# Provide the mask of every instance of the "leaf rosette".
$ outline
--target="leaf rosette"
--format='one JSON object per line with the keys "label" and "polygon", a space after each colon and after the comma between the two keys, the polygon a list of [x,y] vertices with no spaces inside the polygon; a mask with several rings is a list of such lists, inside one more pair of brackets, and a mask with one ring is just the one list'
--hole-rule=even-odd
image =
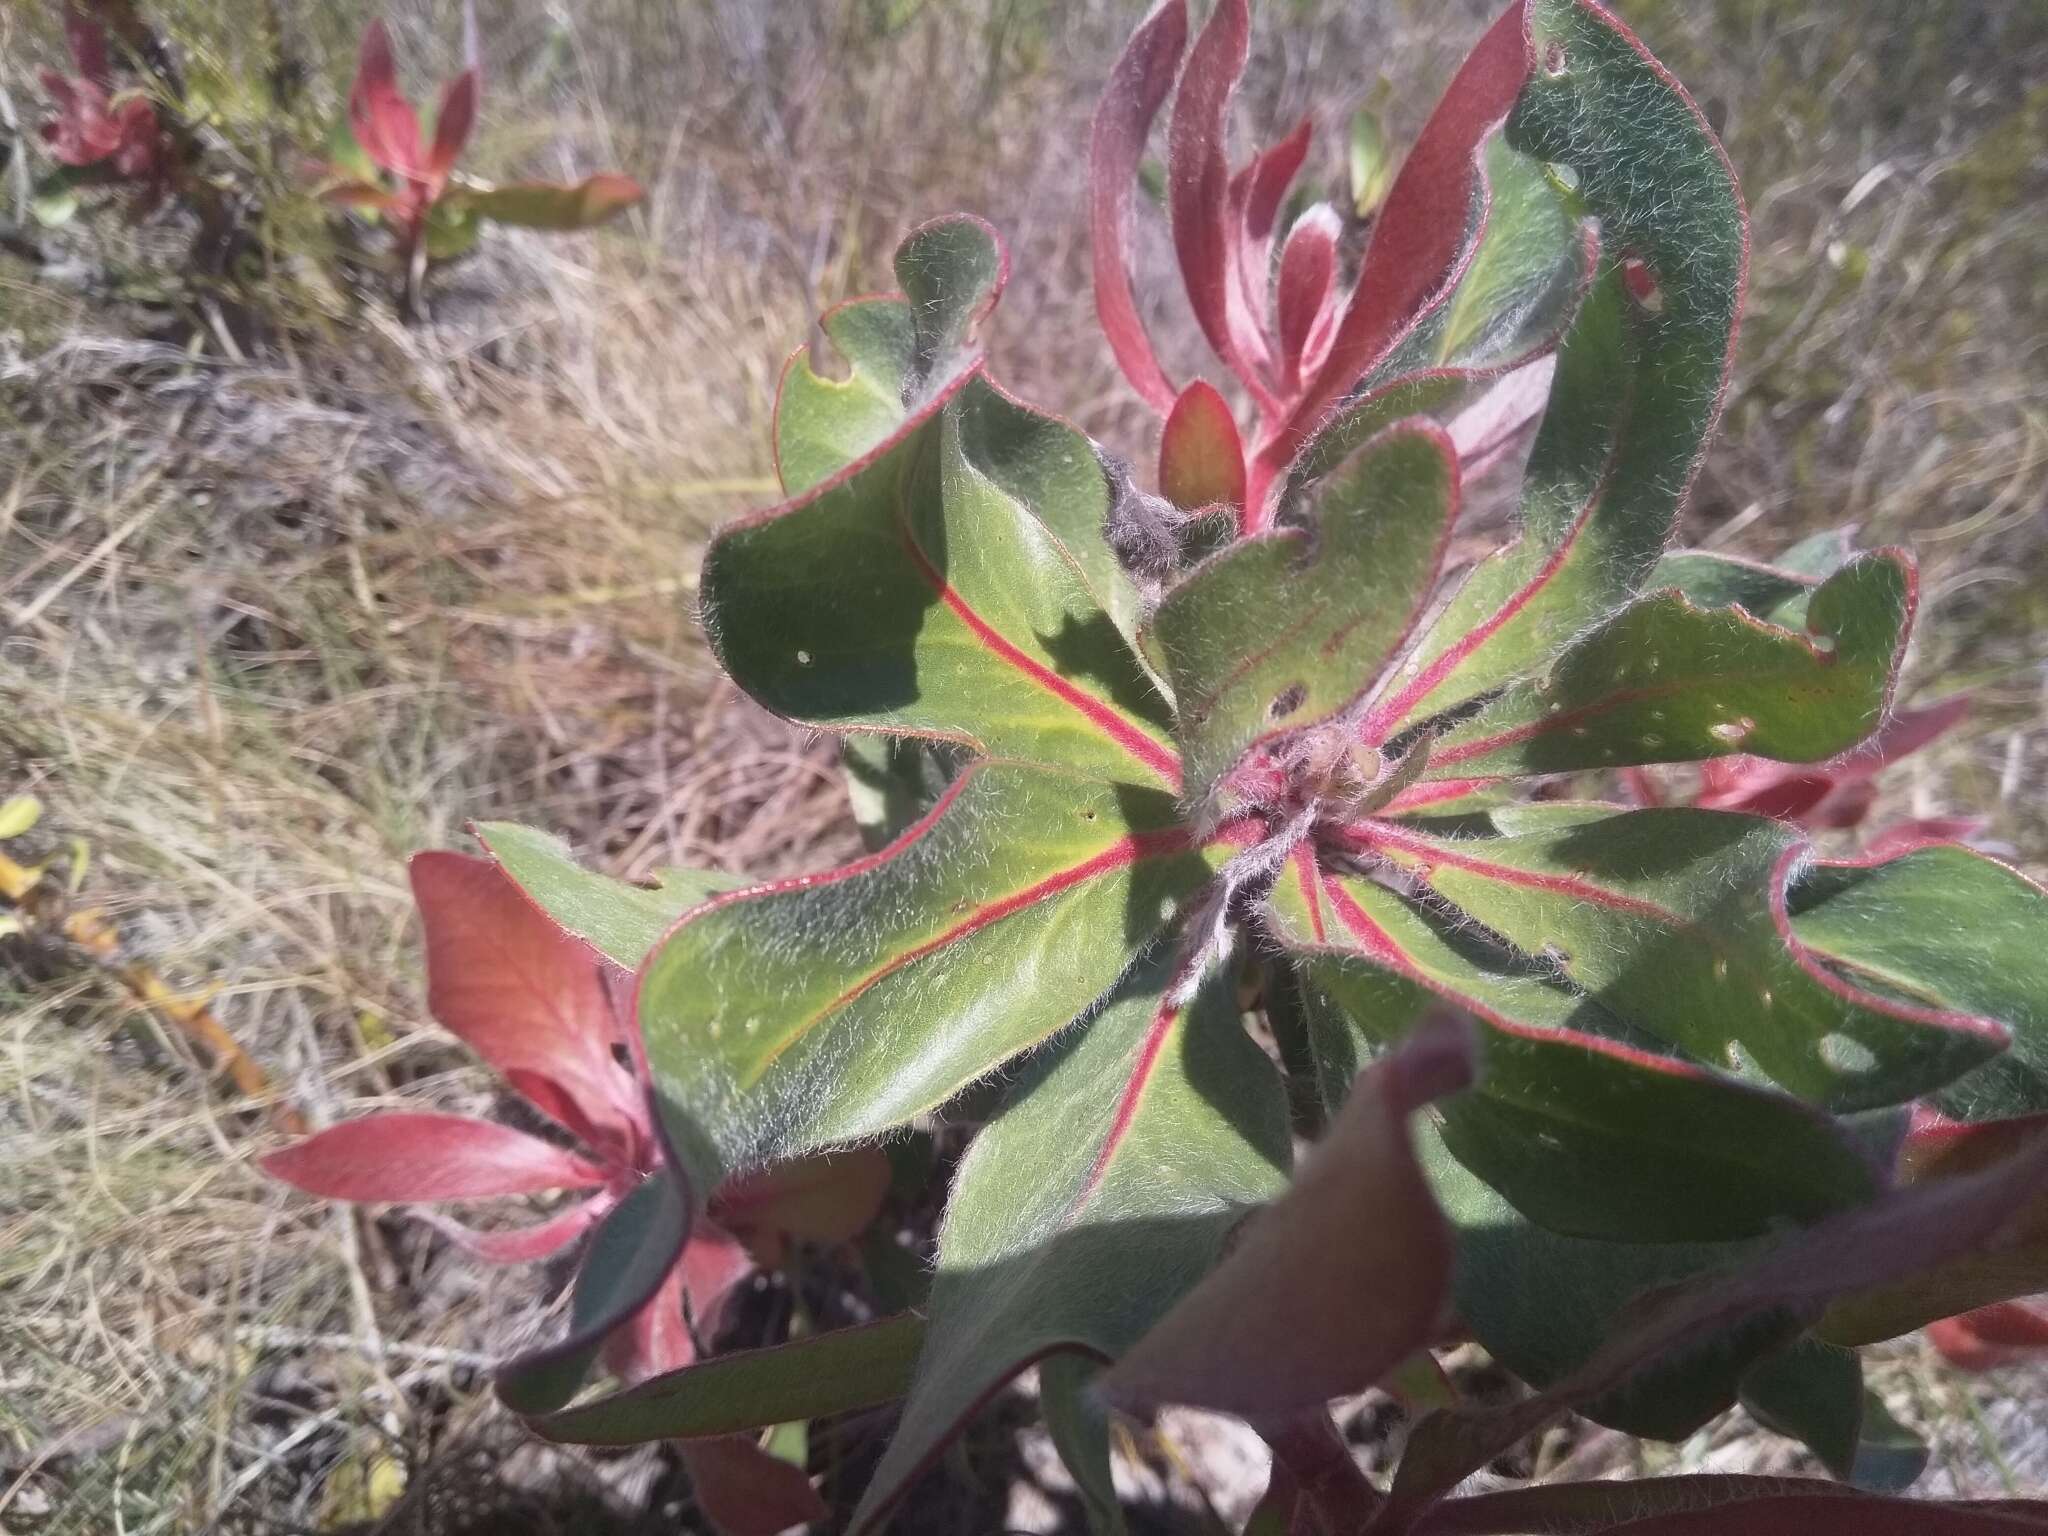
{"label": "leaf rosette", "polygon": [[[1748,253],[1735,177],[1694,103],[1610,15],[1574,0],[1525,0],[1485,35],[1378,205],[1362,271],[1343,293],[1311,227],[1275,242],[1274,218],[1308,144],[1291,140],[1234,175],[1221,160],[1224,109],[1246,52],[1243,4],[1222,0],[1190,47],[1184,6],[1168,0],[1138,30],[1095,125],[1096,284],[1113,351],[1165,424],[1159,498],[1070,424],[1018,402],[991,378],[984,341],[1009,265],[992,229],[964,216],[916,229],[895,256],[899,292],[844,303],[784,369],[774,435],[787,502],[721,529],[704,558],[701,616],[721,665],[754,700],[791,721],[842,734],[874,851],[839,870],[723,891],[679,914],[640,965],[633,999],[656,1109],[690,1200],[749,1170],[888,1135],[1003,1072],[1001,1100],[957,1172],[923,1325],[813,1340],[537,1421],[564,1439],[731,1431],[744,1414],[797,1416],[807,1371],[841,1407],[869,1400],[846,1372],[908,1387],[909,1407],[855,1526],[870,1527],[979,1403],[1035,1362],[1049,1419],[1096,1506],[1107,1480],[1096,1375],[1184,1307],[1173,1337],[1223,1332],[1260,1259],[1369,1244],[1439,1256],[1456,1317],[1535,1386],[1575,1378],[1628,1300],[1898,1197],[1907,1106],[1932,1095],[1963,1119],[2044,1111],[2041,890],[1989,858],[1949,845],[1878,862],[1829,860],[1796,825],[1744,813],[1523,794],[1650,764],[1840,762],[1888,720],[1918,592],[1909,554],[1869,550],[1816,575],[1668,549],[1726,389]],[[1615,1371],[1571,1399],[1608,1423],[1680,1435],[1742,1394],[1788,1424],[1861,1384],[1764,1293],[1656,1343],[1654,1391]],[[1123,263],[1130,177],[1178,74],[1168,181],[1176,245],[1204,333],[1260,412],[1244,442],[1212,385],[1172,386],[1139,329]],[[1289,1186],[1288,1088],[1277,1054],[1310,1083],[1335,1145],[1369,1146],[1381,1191],[1431,1185],[1364,1233],[1331,1216],[1355,1187],[1320,1161],[1219,1268],[1245,1219]],[[1511,537],[1475,561],[1460,521],[1466,491],[1532,423]],[[514,876],[572,930],[629,901],[530,867]],[[1374,1370],[1425,1344],[1438,1313],[1426,1285],[1373,1325]],[[576,1390],[575,1348],[506,1378],[521,1411],[544,1416]],[[1855,1332],[1935,1316],[1888,1271]],[[1470,1021],[1458,1069],[1410,1092],[1446,1012]],[[1277,1404],[1284,1390],[1243,1380],[1259,1352],[1217,1341],[1236,1378],[1216,1401]],[[1232,1373],[1161,1363],[1155,1345],[1137,1376],[1186,1384]],[[1368,1129],[1343,1130],[1355,1080],[1380,1085]],[[1905,920],[1937,909],[1970,936],[1946,947]]]}

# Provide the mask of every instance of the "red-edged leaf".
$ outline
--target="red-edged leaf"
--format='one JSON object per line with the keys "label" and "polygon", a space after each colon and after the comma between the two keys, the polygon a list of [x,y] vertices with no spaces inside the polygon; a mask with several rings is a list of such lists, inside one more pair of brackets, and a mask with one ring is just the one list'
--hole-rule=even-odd
{"label": "red-edged leaf", "polygon": [[1162,431],[1159,458],[1159,484],[1162,493],[1177,506],[1190,511],[1219,504],[1242,508],[1245,492],[1245,467],[1242,441],[1227,403],[1216,389],[1205,380],[1196,380],[1173,403]]}
{"label": "red-edged leaf", "polygon": [[436,119],[434,141],[425,166],[427,177],[437,183],[446,180],[473,132],[478,103],[479,77],[475,69],[467,69],[450,82],[444,92]]}
{"label": "red-edged leaf", "polygon": [[398,87],[390,37],[381,18],[376,20],[365,31],[349,102],[350,122],[358,143],[378,166],[393,174],[413,179],[421,174],[421,135],[417,113]]}
{"label": "red-edged leaf", "polygon": [[260,1164],[269,1175],[322,1198],[377,1202],[418,1202],[477,1198],[599,1186],[605,1182],[605,1172],[579,1156],[521,1131],[489,1121],[437,1113],[387,1113],[348,1121],[264,1157]]}
{"label": "red-edged leaf", "polygon": [[[434,1017],[541,1107],[574,1129],[602,1128],[617,1153],[628,1149],[641,1113],[631,1078],[612,1049],[623,1037],[593,951],[555,926],[496,863],[457,852],[419,853],[410,863],[410,875],[426,936],[429,1008]],[[560,1098],[534,1088],[535,1077],[556,1084],[581,1113],[566,1119]]]}
{"label": "red-edged leaf", "polygon": [[1965,1370],[1980,1371],[2011,1363],[2048,1347],[2048,1314],[2024,1302],[1997,1303],[1927,1325],[1928,1339],[1949,1362]]}
{"label": "red-edged leaf", "polygon": [[434,1212],[421,1213],[431,1226],[463,1248],[488,1262],[506,1264],[533,1262],[556,1254],[577,1240],[616,1204],[611,1195],[601,1193],[569,1206],[539,1223],[507,1229],[482,1232]]}
{"label": "red-edged leaf", "polygon": [[1304,848],[1267,900],[1268,929],[1301,960],[1320,1071],[1342,1081],[1360,1058],[1398,1036],[1434,995],[1480,1021],[1481,1085],[1438,1112],[1444,1140],[1453,1154],[1549,1231],[1620,1241],[1667,1242],[1722,1240],[1762,1235],[1790,1220],[1810,1220],[1871,1198],[1881,1185],[1867,1153],[1835,1120],[1783,1095],[1623,1041],[1624,1025],[1593,1002],[1484,948],[1428,906],[1368,879],[1317,872]]}
{"label": "red-edged leaf", "polygon": [[811,1485],[803,1469],[770,1454],[750,1439],[738,1436],[678,1443],[699,1507],[717,1529],[729,1536],[769,1536],[828,1519],[829,1508]]}
{"label": "red-edged leaf", "polygon": [[1108,1373],[1102,1387],[1112,1401],[1133,1408],[1187,1402],[1245,1415],[1285,1415],[1367,1387],[1428,1341],[1444,1310],[1451,1255],[1450,1233],[1415,1160],[1407,1119],[1430,1101],[1467,1086],[1473,1071],[1472,1041],[1461,1029],[1446,1027],[1420,1031],[1363,1073],[1325,1140],[1313,1151],[1287,1194],[1252,1220],[1226,1259]]}
{"label": "red-edged leaf", "polygon": [[1312,371],[1318,363],[1317,349],[1330,339],[1329,320],[1337,270],[1337,247],[1342,225],[1336,211],[1325,203],[1310,208],[1295,224],[1282,251],[1277,282],[1276,317],[1281,353],[1283,388],[1292,388],[1302,373]]}
{"label": "red-edged leaf", "polygon": [[1440,1505],[1412,1527],[1413,1536],[1992,1536],[2048,1529],[2048,1505],[2023,1500],[1942,1502],[1878,1496],[1826,1480],[1709,1474],[1529,1487],[1469,1497]]}
{"label": "red-edged leaf", "polygon": [[1247,60],[1250,18],[1246,0],[1220,0],[1193,46],[1175,100],[1169,135],[1168,197],[1173,237],[1186,290],[1198,323],[1217,356],[1263,402],[1271,398],[1265,382],[1267,359],[1263,335],[1235,277],[1237,237],[1229,222],[1230,177],[1226,154],[1226,118],[1229,101]]}
{"label": "red-edged leaf", "polygon": [[710,1213],[747,1245],[760,1263],[773,1268],[783,1261],[785,1236],[826,1244],[842,1243],[861,1232],[873,1220],[892,1178],[889,1160],[879,1148],[871,1146],[807,1157],[728,1181],[713,1196]]}
{"label": "red-edged leaf", "polygon": [[1134,303],[1129,266],[1129,230],[1134,186],[1148,131],[1171,86],[1187,38],[1186,0],[1163,0],[1134,33],[1115,67],[1093,121],[1090,149],[1091,223],[1093,278],[1098,318],[1120,368],[1141,398],[1162,415],[1173,407],[1175,392],[1160,366]]}
{"label": "red-edged leaf", "polygon": [[1216,1265],[1246,1213],[1284,1193],[1290,1150],[1284,1090],[1278,1072],[1244,1032],[1233,975],[1213,971],[1184,1004],[1170,996],[1191,983],[1190,961],[1163,945],[1137,963],[1100,1011],[1028,1060],[995,1117],[977,1137],[955,1172],[927,1308],[931,1321],[901,1424],[850,1525],[854,1533],[885,1528],[892,1505],[1001,1386],[1032,1362],[1067,1353],[1083,1360],[1052,1371],[1054,1439],[1075,1449],[1101,1432],[1100,1416],[1076,1402],[1076,1375],[1122,1355]]}
{"label": "red-edged leaf", "polygon": [[1811,847],[1799,833],[1775,822],[1667,807],[1588,819],[1494,839],[1434,838],[1383,821],[1368,824],[1364,839],[1456,907],[1530,956],[1548,956],[1569,979],[1615,1012],[1703,1059],[1749,1063],[1787,1090],[1837,1111],[1897,1103],[1942,1087],[1997,1055],[2012,1039],[2005,1024],[1972,1009],[1901,1000],[1836,972],[1802,937],[1788,906],[1792,881],[1815,868]]}
{"label": "red-edged leaf", "polygon": [[1458,71],[1409,154],[1376,221],[1358,282],[1336,327],[1330,354],[1291,414],[1282,460],[1339,396],[1379,358],[1404,322],[1441,283],[1464,238],[1483,139],[1505,116],[1530,73],[1521,5],[1512,6],[1488,31]]}

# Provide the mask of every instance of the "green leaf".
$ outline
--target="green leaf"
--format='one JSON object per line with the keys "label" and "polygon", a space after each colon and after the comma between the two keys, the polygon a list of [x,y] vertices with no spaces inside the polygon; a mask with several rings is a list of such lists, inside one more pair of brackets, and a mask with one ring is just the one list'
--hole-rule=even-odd
{"label": "green leaf", "polygon": [[922,1317],[902,1314],[871,1324],[827,1331],[769,1348],[735,1351],[712,1357],[599,1400],[528,1420],[535,1432],[558,1443],[627,1446],[658,1439],[694,1439],[757,1431],[777,1424],[884,1405],[905,1395],[927,1329]]}
{"label": "green leaf", "polygon": [[1171,955],[1151,957],[1099,1014],[1029,1064],[1001,1113],[977,1138],[959,1168],[940,1239],[928,1341],[902,1423],[852,1525],[868,1529],[992,1390],[1035,1359],[1074,1350],[1101,1361],[1119,1357],[1209,1271],[1241,1216],[1284,1190],[1290,1152],[1284,1093],[1274,1068],[1242,1030],[1229,977],[1212,978],[1185,1008],[1162,1002]]}
{"label": "green leaf", "polygon": [[1931,1500],[1882,1497],[1823,1479],[1710,1473],[1527,1486],[1455,1499],[1426,1528],[1470,1536],[1685,1536],[1805,1536],[2020,1536],[2039,1531],[2038,1503],[2025,1500]]}
{"label": "green leaf", "polygon": [[1740,1401],[1763,1426],[1804,1443],[1836,1478],[1849,1479],[1857,1466],[1866,1397],[1860,1357],[1854,1352],[1808,1337],[1756,1363],[1743,1378],[1739,1392]]}
{"label": "green leaf", "polygon": [[555,231],[579,231],[602,224],[642,201],[645,193],[633,179],[613,173],[599,173],[574,184],[524,182],[492,187],[455,186],[446,194],[447,200],[458,204],[475,217],[509,225]]}
{"label": "green leaf", "polygon": [[[1530,1221],[1451,1154],[1440,1132],[1425,1124],[1418,1136],[1419,1152],[1435,1193],[1458,1234],[1452,1292],[1456,1313],[1493,1358],[1538,1389],[1567,1380],[1595,1355],[1638,1297],[1661,1286],[1717,1270],[1758,1249],[1759,1243],[1631,1244],[1562,1236]],[[1634,1435],[1679,1440],[1733,1403],[1740,1378],[1752,1360],[1788,1341],[1798,1326],[1789,1319],[1770,1317],[1715,1336],[1651,1367],[1637,1379],[1580,1409],[1596,1422]]]}
{"label": "green leaf", "polygon": [[1166,735],[1166,709],[1109,613],[1108,599],[1025,499],[1072,472],[1081,475],[1104,507],[1107,492],[1091,448],[1078,432],[1018,407],[972,376],[859,465],[788,506],[727,525],[709,548],[701,585],[704,622],[723,665],[752,696],[775,712],[807,723],[950,740],[989,754],[1057,765],[1098,778],[1174,787],[1179,775]]}
{"label": "green leaf", "polygon": [[670,867],[656,872],[654,888],[637,886],[589,871],[575,861],[565,843],[551,834],[508,822],[480,823],[474,831],[487,850],[536,904],[562,928],[587,942],[621,967],[635,971],[675,920],[714,895],[747,883],[739,876]]}
{"label": "green leaf", "polygon": [[2048,1138],[2036,1137],[2009,1158],[1988,1168],[1897,1191],[1748,1253],[1739,1263],[1687,1281],[1639,1303],[1612,1325],[1592,1356],[1568,1378],[1537,1396],[1501,1407],[1477,1407],[1433,1414],[1415,1429],[1381,1518],[1390,1529],[1403,1530],[1451,1488],[1513,1444],[1588,1400],[1637,1389],[1646,1377],[1718,1340],[1782,1319],[1793,1332],[1846,1294],[1884,1292],[1966,1260],[1994,1260],[2016,1244],[2013,1210],[2033,1198],[2048,1170]]}
{"label": "green leaf", "polygon": [[382,174],[376,163],[364,149],[354,133],[349,112],[337,113],[330,125],[325,144],[325,153],[329,168],[337,180],[375,185],[382,184]]}
{"label": "green leaf", "polygon": [[1799,883],[1790,905],[1791,927],[1799,942],[1850,980],[1913,1005],[1995,1018],[2013,1030],[2010,1049],[1934,1095],[1934,1105],[1952,1117],[1975,1121],[2048,1110],[2048,892],[2007,865],[1960,846],[1940,844],[1882,862],[1820,863]]}
{"label": "green leaf", "polygon": [[809,1420],[799,1419],[778,1424],[771,1429],[761,1448],[774,1458],[802,1470],[806,1468],[809,1454]]}
{"label": "green leaf", "polygon": [[587,1247],[572,1293],[569,1331],[558,1343],[515,1359],[500,1369],[496,1381],[499,1398],[515,1412],[529,1416],[560,1409],[578,1391],[611,1331],[649,1303],[683,1250],[690,1222],[690,1207],[674,1171],[664,1168],[638,1184],[598,1226]]}
{"label": "green leaf", "polygon": [[1376,850],[1526,954],[1543,958],[1611,1011],[1702,1060],[1720,1063],[1840,1112],[1899,1103],[1941,1087],[2004,1049],[2008,1033],[1999,1022],[1965,1012],[1900,1002],[1848,983],[1809,954],[1784,916],[1787,886],[1812,858],[1802,832],[1778,822],[1672,807],[1641,811],[1493,840],[1442,839],[1376,822],[1368,835]]}
{"label": "green leaf", "polygon": [[1524,479],[1518,540],[1479,565],[1423,636],[1370,719],[1383,732],[1443,712],[1537,668],[1588,625],[1638,592],[1661,554],[1722,403],[1746,263],[1746,222],[1730,167],[1698,110],[1655,61],[1599,11],[1561,0],[1534,0],[1527,17],[1534,57],[1564,63],[1532,74],[1507,125],[1507,140],[1516,150],[1546,164],[1567,167],[1583,208],[1599,220],[1603,270],[1560,349],[1550,400]]}
{"label": "green leaf", "polygon": [[[845,376],[820,371],[821,359],[809,348],[799,349],[784,366],[774,419],[777,464],[786,492],[800,497],[847,471],[913,429],[984,365],[976,330],[998,301],[1008,263],[992,228],[976,218],[957,216],[928,223],[906,238],[896,257],[901,294],[852,300],[829,310],[820,322]],[[1048,528],[1127,638],[1135,634],[1140,599],[1101,536],[1109,490],[1091,446],[1068,426],[991,391],[999,405],[983,404],[979,419],[1010,439],[982,460],[1003,476],[1004,487]]]}
{"label": "green leaf", "polygon": [[646,964],[640,987],[640,1023],[668,1126],[706,1189],[722,1173],[877,1134],[932,1106],[1075,1019],[1105,995],[1187,895],[1208,878],[1209,865],[1176,824],[1171,796],[1008,761],[970,766],[931,815],[886,854],[837,870],[732,893],[688,915]]}
{"label": "green leaf", "polygon": [[1739,606],[1758,618],[1789,627],[1803,623],[1806,602],[1818,582],[1818,578],[1744,558],[1694,550],[1680,550],[1665,554],[1654,568],[1646,586],[1651,591],[1676,591],[1703,609]]}
{"label": "green leaf", "polygon": [[[981,365],[983,353],[973,329],[995,306],[1007,273],[1007,261],[992,229],[978,219],[958,216],[922,225],[904,240],[895,259],[902,294],[850,300],[827,311],[820,324],[846,374],[843,378],[820,373],[813,348],[801,348],[788,360],[779,387],[774,431],[778,469],[788,494],[800,495],[869,455]],[[920,314],[915,295],[939,301]]]}
{"label": "green leaf", "polygon": [[1039,1366],[1040,1408],[1047,1430],[1080,1495],[1092,1536],[1124,1536],[1128,1528],[1115,1489],[1111,1465],[1108,1411],[1094,1388],[1103,1366],[1086,1356],[1062,1352],[1047,1357]]}
{"label": "green leaf", "polygon": [[[915,344],[910,306],[896,297],[852,300],[828,311],[819,323],[835,352],[843,377],[819,371],[816,348],[800,348],[786,363],[778,394],[775,422],[775,458],[785,491],[796,496],[830,478],[888,440],[904,424]],[[957,348],[942,362],[943,378],[979,356],[978,349]]]}
{"label": "green leaf", "polygon": [[1360,1042],[1336,1046],[1348,1060],[1397,1042],[1433,1000],[1449,1001],[1481,1022],[1480,1086],[1441,1105],[1443,1139],[1451,1152],[1532,1218],[1554,1231],[1588,1237],[1652,1242],[1719,1241],[1761,1235],[1789,1220],[1807,1220],[1873,1197],[1880,1180],[1862,1149],[1832,1121],[1794,1100],[1643,1047],[1643,1035],[1555,976],[1553,967],[1504,951],[1419,902],[1359,877],[1324,875],[1317,887],[1297,878],[1279,881],[1267,908],[1271,932],[1299,958],[1307,988],[1321,997],[1313,1018],[1343,1017]]}
{"label": "green leaf", "polygon": [[[1198,566],[1164,595],[1149,640],[1175,695],[1187,794],[1200,804],[1230,767],[1259,742],[1323,721],[1345,708],[1380,670],[1418,618],[1445,552],[1458,505],[1457,460],[1446,435],[1431,423],[1416,420],[1386,430],[1322,483],[1312,521],[1236,541]],[[1285,614],[1276,621],[1275,597],[1285,592]]]}
{"label": "green leaf", "polygon": [[1741,752],[1786,762],[1818,762],[1855,746],[1878,725],[1889,700],[1912,618],[1915,584],[1913,568],[1903,553],[1883,550],[1850,563],[1813,593],[1802,633],[1761,623],[1740,608],[1701,609],[1679,593],[1658,593],[1637,601],[1564,650],[1545,676],[1513,683],[1491,703],[1434,743],[1425,779],[1558,772],[1665,762],[1690,762]]}
{"label": "green leaf", "polygon": [[1898,1420],[1878,1393],[1865,1389],[1862,1430],[1849,1478],[1857,1487],[1877,1493],[1897,1493],[1911,1486],[1925,1470],[1930,1458],[1930,1449],[1915,1431]]}

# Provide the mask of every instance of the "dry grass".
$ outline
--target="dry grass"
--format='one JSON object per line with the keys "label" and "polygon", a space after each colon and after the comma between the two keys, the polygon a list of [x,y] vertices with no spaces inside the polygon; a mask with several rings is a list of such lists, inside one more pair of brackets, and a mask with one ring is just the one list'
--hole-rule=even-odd
{"label": "dry grass", "polygon": [[[1149,445],[1090,321],[1079,207],[1081,123],[1133,5],[1085,3],[583,5],[482,4],[489,49],[485,160],[553,172],[613,160],[651,182],[649,206],[597,241],[499,237],[440,291],[429,328],[372,321],[328,340],[253,356],[129,340],[150,317],[0,259],[0,789],[31,788],[50,806],[30,853],[89,845],[83,894],[119,919],[129,950],[180,986],[203,990],[288,1099],[320,1122],[385,1102],[485,1105],[491,1086],[423,1020],[401,859],[413,848],[457,843],[465,819],[505,815],[555,827],[623,874],[674,861],[772,872],[822,864],[850,845],[828,751],[719,691],[689,619],[694,547],[711,522],[770,494],[767,429],[776,369],[823,301],[882,284],[895,234],[952,206],[985,212],[1012,238],[1017,272],[994,341],[1007,379],[1135,455]],[[316,1210],[260,1180],[247,1159],[274,1139],[260,1112],[224,1094],[178,1033],[51,948],[9,943],[0,983],[0,1529],[71,1532],[339,1528],[366,1514],[361,1480],[413,1469],[392,1528],[456,1530],[466,1501],[479,1529],[586,1529],[629,1470],[510,1460],[477,1363],[547,1325],[542,1276],[477,1270],[401,1219]],[[2048,396],[2041,360],[2042,175],[2044,30],[2019,5],[1937,8],[1932,34],[1843,5],[1682,7],[1643,0],[1629,8],[1722,117],[1757,214],[1757,288],[1729,430],[1692,514],[1697,537],[1761,551],[1843,518],[1922,547],[1930,596],[1917,685],[1981,690],[1974,731],[1901,777],[1916,810],[1995,804],[1998,835],[2041,869]],[[1243,115],[1264,132],[1319,102],[1328,121],[1379,88],[1397,130],[1412,130],[1485,6],[1268,4]],[[1971,1492],[1997,1491],[1999,1381],[1961,1385],[1910,1350],[1884,1368],[1937,1404],[1948,1477]],[[197,53],[232,74],[246,46],[225,0],[189,0]],[[400,15],[402,47],[445,63],[455,31],[453,3]],[[329,100],[357,16],[335,6],[307,42]],[[9,13],[0,79],[22,103],[29,20]],[[641,1458],[634,1501],[660,1509],[674,1487]],[[2011,1440],[2021,1478],[2041,1475],[2037,1428]],[[1185,323],[1168,352],[1197,357]]]}

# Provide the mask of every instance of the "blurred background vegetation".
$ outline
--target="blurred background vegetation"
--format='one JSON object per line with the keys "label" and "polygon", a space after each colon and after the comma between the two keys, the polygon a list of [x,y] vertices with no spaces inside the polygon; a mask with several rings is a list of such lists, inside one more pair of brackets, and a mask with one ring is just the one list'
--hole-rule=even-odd
{"label": "blurred background vegetation", "polygon": [[[1137,0],[479,0],[485,91],[476,170],[561,177],[618,167],[648,186],[647,203],[594,237],[498,232],[434,281],[429,322],[402,326],[383,296],[335,277],[329,222],[307,198],[299,146],[321,144],[345,93],[366,0],[163,0],[149,7],[267,216],[259,249],[228,271],[206,272],[174,213],[131,226],[110,210],[46,231],[25,207],[42,65],[62,62],[55,6],[16,0],[0,11],[0,133],[15,133],[0,184],[0,796],[34,793],[44,813],[4,847],[118,939],[98,964],[49,931],[0,941],[0,1530],[671,1530],[688,1497],[662,1452],[584,1461],[530,1447],[491,1405],[484,1362],[551,1327],[541,1275],[479,1269],[403,1218],[307,1209],[249,1166],[293,1114],[317,1123],[398,1099],[476,1109],[492,1089],[425,1021],[402,859],[490,816],[548,825],[617,874],[678,862],[772,874],[830,863],[854,845],[831,747],[760,716],[718,684],[690,619],[696,545],[719,518],[774,499],[767,430],[779,365],[831,300],[885,285],[894,238],[924,216],[965,207],[1006,232],[1016,273],[992,333],[998,374],[1142,462],[1154,445],[1093,324],[1083,204],[1086,121]],[[1976,691],[1969,727],[1893,772],[1895,810],[1989,812],[1988,842],[2038,875],[2048,866],[2048,328],[2048,9],[2031,0],[1623,0],[1618,8],[1696,93],[1728,144],[1754,215],[1754,279],[1727,422],[1688,513],[1687,539],[1762,555],[1843,521],[1923,559],[1922,628],[1905,698]],[[1246,140],[1317,114],[1313,175],[1339,194],[1345,118],[1370,102],[1405,142],[1489,14],[1480,0],[1266,0],[1237,117]],[[1960,1381],[1910,1345],[1883,1367],[1898,1411],[1938,1430],[1932,1487],[1993,1494],[2039,1474],[2048,1427],[2009,1380]],[[998,1414],[941,1475],[918,1529],[979,1531],[1014,1522],[1035,1466]],[[389,15],[415,96],[460,66],[456,0],[396,0]],[[1171,363],[1201,358],[1169,271],[1163,223],[1144,250]],[[1181,1529],[1207,1529],[1201,1465],[1150,1441],[1128,1448],[1186,1496]],[[810,1447],[829,1488],[856,1476],[878,1429],[857,1424]],[[1755,1469],[1785,1454],[1724,1423],[1681,1454]],[[252,1099],[190,1024],[203,1013],[269,1081]],[[1042,1489],[1034,1530],[1073,1511]]]}

